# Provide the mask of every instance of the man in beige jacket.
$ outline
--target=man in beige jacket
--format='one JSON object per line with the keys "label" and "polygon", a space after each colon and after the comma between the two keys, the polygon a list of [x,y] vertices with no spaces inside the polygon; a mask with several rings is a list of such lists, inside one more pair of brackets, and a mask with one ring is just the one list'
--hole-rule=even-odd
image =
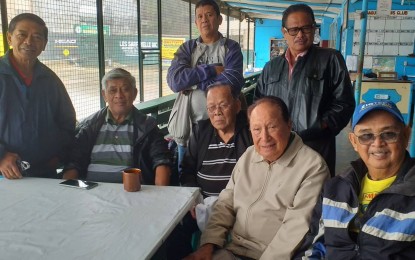
{"label": "man in beige jacket", "polygon": [[321,190],[323,183],[329,176],[329,171],[325,162],[319,154],[304,144],[299,136],[291,131],[291,122],[287,108],[284,102],[278,97],[265,97],[256,101],[248,110],[250,125],[254,146],[249,147],[236,164],[227,187],[220,194],[205,231],[201,238],[201,248],[185,259],[279,259],[290,259],[295,249],[302,240],[308,229],[312,211]]}

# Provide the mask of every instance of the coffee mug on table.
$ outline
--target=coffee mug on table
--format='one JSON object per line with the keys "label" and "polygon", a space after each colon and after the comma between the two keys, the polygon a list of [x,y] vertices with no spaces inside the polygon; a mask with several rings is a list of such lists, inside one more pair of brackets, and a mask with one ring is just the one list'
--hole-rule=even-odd
{"label": "coffee mug on table", "polygon": [[130,168],[126,169],[122,172],[123,176],[123,180],[124,188],[127,192],[135,192],[140,190],[141,188],[141,170],[137,168]]}

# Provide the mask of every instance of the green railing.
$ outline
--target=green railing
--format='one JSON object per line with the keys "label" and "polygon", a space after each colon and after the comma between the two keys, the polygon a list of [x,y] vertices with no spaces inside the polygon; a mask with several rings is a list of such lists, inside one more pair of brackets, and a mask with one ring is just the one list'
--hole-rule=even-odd
{"label": "green railing", "polygon": [[[177,94],[173,94],[167,96],[161,97],[153,100],[140,103],[136,103],[135,105],[142,113],[147,114],[157,119],[157,121],[160,129],[164,135],[168,135],[167,125],[169,118],[170,113],[174,103]],[[247,104],[250,105],[253,101],[253,97],[256,84],[258,78],[261,72],[257,72],[245,76],[245,84],[242,90],[246,98]]]}

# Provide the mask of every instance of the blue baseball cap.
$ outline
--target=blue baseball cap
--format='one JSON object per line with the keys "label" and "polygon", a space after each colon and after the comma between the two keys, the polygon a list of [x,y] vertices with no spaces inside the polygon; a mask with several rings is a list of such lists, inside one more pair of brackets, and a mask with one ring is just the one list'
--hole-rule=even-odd
{"label": "blue baseball cap", "polygon": [[352,120],[352,131],[360,120],[368,113],[375,110],[383,110],[388,112],[392,114],[397,119],[401,122],[405,124],[402,114],[394,103],[390,101],[376,101],[374,102],[362,103],[357,106],[354,112]]}

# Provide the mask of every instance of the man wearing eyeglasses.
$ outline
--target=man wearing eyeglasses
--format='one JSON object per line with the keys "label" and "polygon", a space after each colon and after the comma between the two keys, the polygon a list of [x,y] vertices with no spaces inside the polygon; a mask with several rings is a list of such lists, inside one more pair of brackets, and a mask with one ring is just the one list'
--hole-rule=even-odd
{"label": "man wearing eyeglasses", "polygon": [[[187,150],[184,156],[180,173],[180,182],[182,186],[195,187],[200,187],[203,197],[210,197],[208,205],[212,205],[214,200],[226,186],[231,176],[234,167],[239,159],[249,146],[253,144],[246,116],[246,111],[241,111],[241,103],[239,99],[239,95],[235,88],[225,83],[218,82],[208,87],[207,94],[207,110],[209,119],[205,120],[200,120],[192,129]],[[175,259],[181,259],[192,252],[191,243],[191,237],[193,233],[199,230],[195,219],[203,227],[200,223],[207,219],[209,214],[196,214],[195,208],[183,219],[182,224],[178,226],[169,240],[167,253]],[[199,212],[210,212],[209,206],[202,204],[197,206]]]}
{"label": "man wearing eyeglasses", "polygon": [[[333,259],[414,259],[415,251],[415,159],[411,158],[406,150],[410,134],[410,128],[405,125],[403,117],[394,103],[387,101],[360,104],[355,110],[352,121],[352,128],[353,132],[349,134],[350,141],[360,158],[352,163],[352,167],[344,173],[330,180],[325,186],[322,200],[316,207],[309,233],[298,255],[298,259],[305,255],[319,258]],[[325,234],[316,240],[318,231],[324,231],[319,234]],[[310,248],[311,241],[319,241]]]}
{"label": "man wearing eyeglasses", "polygon": [[298,133],[305,143],[321,154],[327,162],[332,176],[335,176],[335,161],[336,157],[335,136],[346,126],[350,119],[355,105],[350,78],[343,58],[339,52],[333,49],[316,47],[313,43],[316,26],[313,10],[308,6],[303,4],[296,4],[287,8],[283,14],[281,31],[287,43],[288,47],[285,53],[273,59],[266,64],[260,77],[255,92],[255,98],[266,96],[278,96],[287,104],[293,123],[293,130]]}

